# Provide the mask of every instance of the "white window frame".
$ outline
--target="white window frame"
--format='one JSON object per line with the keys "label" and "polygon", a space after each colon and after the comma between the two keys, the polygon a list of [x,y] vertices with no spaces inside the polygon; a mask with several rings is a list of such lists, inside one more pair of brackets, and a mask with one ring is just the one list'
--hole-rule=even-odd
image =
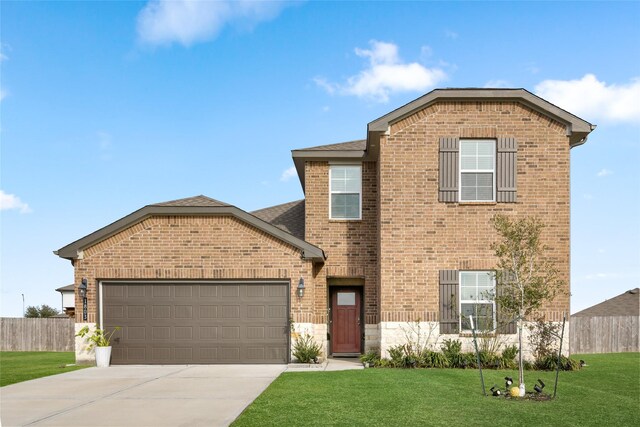
{"label": "white window frame", "polygon": [[[329,219],[335,221],[357,221],[362,219],[362,164],[346,163],[329,163]],[[334,167],[354,167],[358,168],[359,176],[360,176],[358,192],[359,207],[358,212],[358,218],[332,218],[332,194],[354,194],[350,192],[343,192],[333,191],[332,186],[332,171]]]}
{"label": "white window frame", "polygon": [[[458,199],[460,203],[486,202],[488,203],[496,201],[496,180],[497,158],[497,139],[459,139],[458,156]],[[493,142],[493,167],[491,170],[487,169],[465,169],[463,172],[462,163],[462,145],[466,142]],[[462,177],[463,173],[492,173],[492,196],[491,200],[462,200]]]}
{"label": "white window frame", "polygon": [[[462,333],[472,333],[471,329],[462,329],[462,304],[492,304],[492,308],[493,326],[491,331],[484,331],[487,332],[494,332],[497,327],[497,318],[495,298],[496,292],[496,279],[495,272],[484,270],[462,270],[458,272],[458,288],[459,296],[458,300],[459,326],[459,331]],[[462,299],[462,274],[474,273],[476,274],[481,273],[485,274],[489,273],[492,281],[494,298],[491,300],[487,299],[467,300]],[[474,318],[474,322],[477,328],[477,320]],[[477,279],[476,281],[476,288],[477,286]],[[478,330],[476,331],[483,332]]]}

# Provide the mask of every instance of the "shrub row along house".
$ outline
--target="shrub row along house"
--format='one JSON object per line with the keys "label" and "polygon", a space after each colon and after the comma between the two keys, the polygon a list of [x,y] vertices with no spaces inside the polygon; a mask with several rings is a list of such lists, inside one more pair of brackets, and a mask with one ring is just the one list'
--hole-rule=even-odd
{"label": "shrub row along house", "polygon": [[[435,339],[452,338],[469,341],[468,315],[475,313],[484,329],[496,328],[508,340],[515,340],[515,330],[488,295],[497,290],[491,272],[497,262],[490,245],[497,238],[489,220],[497,214],[540,217],[547,225],[542,238],[568,289],[570,240],[570,149],[583,144],[595,126],[522,89],[437,89],[369,123],[363,140],[292,150],[293,159],[306,199],[248,213],[236,207],[202,196],[147,206],[54,252],[73,262],[76,288],[86,279],[87,289],[86,313],[76,309],[77,329],[87,324],[122,327],[113,341],[113,363],[287,363],[290,358],[290,328],[311,334],[329,355],[357,355],[374,348],[382,351],[403,342],[406,328],[416,322]],[[547,320],[558,321],[569,311],[568,291],[543,309]],[[77,343],[78,361],[89,357]],[[76,307],[83,307],[82,297],[76,292]]]}

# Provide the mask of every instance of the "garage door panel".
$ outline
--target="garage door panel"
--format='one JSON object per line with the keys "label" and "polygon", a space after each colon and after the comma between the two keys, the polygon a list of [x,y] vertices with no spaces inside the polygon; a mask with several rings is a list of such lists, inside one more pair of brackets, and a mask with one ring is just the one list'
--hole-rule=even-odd
{"label": "garage door panel", "polygon": [[[284,283],[223,284],[219,283],[186,284],[175,283],[103,283],[104,322],[106,327],[122,326],[113,344],[112,364],[193,363],[286,363],[288,356],[288,285]],[[276,292],[272,292],[272,288],[282,288]]]}

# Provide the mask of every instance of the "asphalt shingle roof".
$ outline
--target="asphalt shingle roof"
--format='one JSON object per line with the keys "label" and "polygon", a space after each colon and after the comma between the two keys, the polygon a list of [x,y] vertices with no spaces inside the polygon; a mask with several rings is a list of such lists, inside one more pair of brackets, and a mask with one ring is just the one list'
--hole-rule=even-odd
{"label": "asphalt shingle roof", "polygon": [[344,142],[306,148],[298,149],[304,151],[347,151],[366,150],[366,140],[355,140],[353,141]]}
{"label": "asphalt shingle roof", "polygon": [[304,241],[305,227],[305,200],[299,200],[270,207],[251,212],[251,214],[285,231]]}
{"label": "asphalt shingle roof", "polygon": [[231,206],[223,202],[202,195],[192,197],[163,202],[151,205],[152,206],[164,206],[187,207],[208,207]]}
{"label": "asphalt shingle roof", "polygon": [[635,288],[615,297],[581,311],[572,315],[572,317],[596,317],[619,316],[640,316],[640,288]]}

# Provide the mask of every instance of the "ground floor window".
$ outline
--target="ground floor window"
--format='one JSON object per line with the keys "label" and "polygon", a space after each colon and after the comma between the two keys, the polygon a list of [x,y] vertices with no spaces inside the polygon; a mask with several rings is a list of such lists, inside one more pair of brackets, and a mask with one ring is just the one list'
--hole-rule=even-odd
{"label": "ground floor window", "polygon": [[496,325],[495,292],[495,274],[491,271],[459,271],[460,297],[460,332],[471,332],[471,327],[470,316],[473,316],[474,325],[477,331],[491,331],[495,329]]}

